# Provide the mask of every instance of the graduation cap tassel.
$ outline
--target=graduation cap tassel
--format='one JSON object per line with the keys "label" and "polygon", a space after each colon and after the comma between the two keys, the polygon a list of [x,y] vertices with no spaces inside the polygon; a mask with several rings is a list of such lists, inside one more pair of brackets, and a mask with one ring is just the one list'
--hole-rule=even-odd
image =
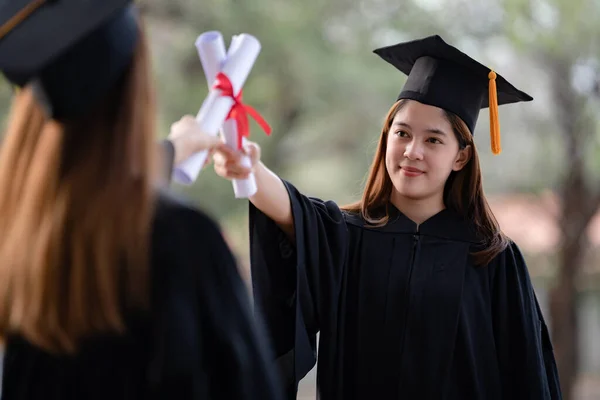
{"label": "graduation cap tassel", "polygon": [[488,75],[489,81],[489,104],[490,126],[491,147],[493,155],[497,155],[501,153],[501,147],[500,130],[498,114],[498,100],[496,84],[496,74],[494,71],[490,71]]}
{"label": "graduation cap tassel", "polygon": [[0,38],[2,38],[12,31],[12,30],[26,19],[38,9],[47,2],[45,0],[33,0],[26,5],[11,18],[3,24],[0,28]]}

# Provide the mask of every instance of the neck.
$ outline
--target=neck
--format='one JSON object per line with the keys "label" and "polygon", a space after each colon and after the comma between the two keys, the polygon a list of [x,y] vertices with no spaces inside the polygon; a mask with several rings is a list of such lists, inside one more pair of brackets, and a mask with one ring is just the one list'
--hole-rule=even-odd
{"label": "neck", "polygon": [[422,199],[414,199],[403,196],[394,190],[390,198],[390,202],[407,217],[419,225],[445,208],[443,201],[443,194],[434,197]]}

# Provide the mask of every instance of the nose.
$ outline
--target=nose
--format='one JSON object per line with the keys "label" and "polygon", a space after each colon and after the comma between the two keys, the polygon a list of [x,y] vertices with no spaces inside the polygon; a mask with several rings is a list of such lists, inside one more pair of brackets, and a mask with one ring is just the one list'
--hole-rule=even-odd
{"label": "nose", "polygon": [[423,152],[421,147],[418,143],[418,142],[413,139],[410,143],[408,143],[405,149],[404,156],[410,160],[422,160],[423,158]]}

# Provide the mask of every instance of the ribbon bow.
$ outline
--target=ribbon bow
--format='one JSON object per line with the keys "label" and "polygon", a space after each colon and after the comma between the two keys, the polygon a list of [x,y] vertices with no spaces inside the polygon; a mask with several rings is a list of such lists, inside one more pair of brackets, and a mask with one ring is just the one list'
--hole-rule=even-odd
{"label": "ribbon bow", "polygon": [[242,90],[236,95],[234,95],[233,85],[227,75],[221,72],[219,72],[216,77],[216,81],[212,88],[220,90],[222,96],[230,97],[235,101],[226,119],[233,119],[236,121],[238,137],[238,149],[242,149],[242,143],[243,137],[249,137],[249,125],[248,114],[253,117],[266,134],[270,135],[271,131],[271,127],[254,108],[242,102]]}

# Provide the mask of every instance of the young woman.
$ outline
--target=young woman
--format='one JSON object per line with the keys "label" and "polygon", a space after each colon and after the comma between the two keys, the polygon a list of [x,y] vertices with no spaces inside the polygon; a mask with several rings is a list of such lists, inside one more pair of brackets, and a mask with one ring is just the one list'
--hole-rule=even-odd
{"label": "young woman", "polygon": [[[2,399],[116,399],[278,399],[278,387],[264,355],[267,351],[253,323],[246,290],[217,225],[203,213],[158,191],[154,169],[155,141],[153,91],[146,43],[131,0],[93,0],[49,2],[12,2],[0,9],[0,70],[21,88],[15,99],[0,157],[0,337],[5,349]],[[190,120],[172,126],[171,142],[164,142],[176,161],[190,148],[192,153],[213,144],[201,134],[188,135]]]}
{"label": "young woman", "polygon": [[[295,398],[298,381],[313,367],[316,357],[316,334],[320,332],[317,390],[322,400],[345,399],[558,399],[561,395],[549,334],[519,248],[501,232],[484,196],[478,155],[472,136],[480,109],[490,105],[493,151],[499,152],[497,105],[532,99],[437,35],[376,50],[377,54],[409,76],[402,91],[387,115],[361,201],[346,207],[302,195],[292,184],[283,181],[260,162],[260,150],[254,143],[248,146],[259,191],[250,200],[252,276],[256,301],[266,321],[287,386],[289,398]],[[250,171],[239,165],[239,155],[224,148],[215,155],[215,172],[226,178],[244,178]]]}

